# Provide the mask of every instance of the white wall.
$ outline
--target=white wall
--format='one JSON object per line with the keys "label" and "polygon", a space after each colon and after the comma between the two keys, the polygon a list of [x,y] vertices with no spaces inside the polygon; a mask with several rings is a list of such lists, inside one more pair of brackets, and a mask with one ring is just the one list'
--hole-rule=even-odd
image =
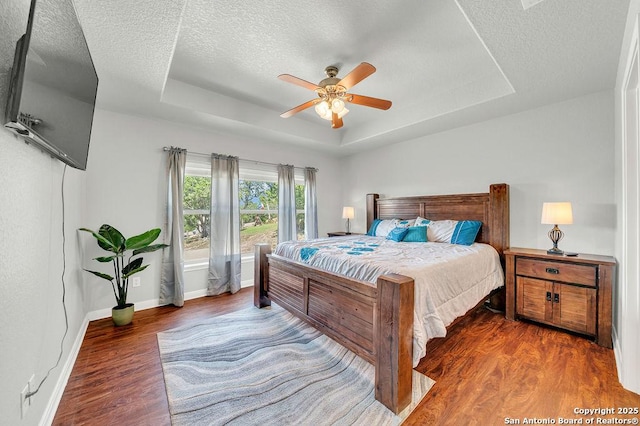
{"label": "white wall", "polygon": [[[637,189],[639,182],[631,183],[627,180],[638,176],[638,164],[637,149],[632,149],[632,141],[627,145],[624,136],[623,94],[625,83],[626,73],[631,51],[638,42],[632,36],[640,10],[640,0],[631,0],[620,57],[616,85],[615,119],[616,127],[615,150],[615,184],[616,202],[619,207],[617,216],[616,239],[616,257],[619,263],[617,274],[618,283],[614,297],[613,324],[614,346],[619,376],[623,386],[640,394],[640,342],[638,331],[640,327],[640,284],[637,273],[638,261],[633,252],[637,253],[639,247],[627,247],[626,244],[632,244],[638,241],[638,223],[625,223],[626,219],[634,217],[633,212],[638,212],[637,195],[629,197],[629,194],[624,194],[625,186]],[[635,159],[625,153],[626,149],[635,154]],[[626,164],[626,171],[622,164]]]}
{"label": "white wall", "polygon": [[[65,207],[66,265],[64,280],[66,287],[66,305],[69,316],[69,333],[64,342],[64,352],[59,366],[52,371],[40,390],[33,398],[25,419],[20,418],[20,392],[34,373],[36,386],[56,363],[65,327],[62,300],[62,278],[63,265],[62,242],[62,214],[61,189],[63,164],[20,140],[0,127],[0,300],[3,304],[0,313],[0,423],[10,425],[33,425],[39,422],[46,408],[76,335],[82,326],[85,313],[79,265],[79,248],[75,230],[83,222],[84,206],[84,173],[71,168],[67,169],[64,188]],[[0,4],[0,117],[4,117],[4,108],[16,41],[25,32],[29,2],[21,0],[3,0]]]}
{"label": "white wall", "polygon": [[354,155],[345,160],[346,180],[348,184],[343,202],[357,207],[354,231],[365,231],[364,197],[367,192],[377,192],[384,196],[487,192],[490,184],[504,182],[510,184],[510,241],[512,247],[550,248],[551,243],[547,235],[551,225],[540,225],[542,203],[546,201],[571,201],[574,209],[574,224],[561,226],[566,235],[559,245],[561,249],[586,253],[613,255],[616,214],[614,195],[614,142],[613,91],[606,91],[528,111],[381,148],[367,153]]}
{"label": "white wall", "polygon": [[[224,136],[168,122],[129,116],[103,110],[96,110],[87,170],[87,219],[84,226],[97,230],[103,223],[109,223],[128,236],[156,227],[163,228],[166,199],[165,165],[166,153],[162,151],[164,146],[175,146],[199,153],[217,153],[238,156],[242,159],[316,167],[319,171],[317,176],[319,235],[342,227],[341,208],[341,171],[339,160],[328,155],[289,146]],[[152,265],[140,274],[142,286],[129,289],[129,301],[134,303],[158,299],[161,255],[157,252],[144,257]],[[98,278],[85,277],[87,284],[87,306],[90,311],[110,308],[115,304],[113,295],[108,283]],[[202,271],[185,272],[185,290],[192,293],[206,288],[206,274]],[[97,267],[90,259],[101,252],[87,233],[86,240],[89,249],[84,262],[85,267]]]}

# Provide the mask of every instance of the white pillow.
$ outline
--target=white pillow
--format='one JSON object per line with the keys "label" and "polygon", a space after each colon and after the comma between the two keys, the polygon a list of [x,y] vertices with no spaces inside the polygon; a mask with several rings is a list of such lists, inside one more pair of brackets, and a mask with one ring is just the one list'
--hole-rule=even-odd
{"label": "white pillow", "polygon": [[374,236],[386,237],[390,231],[396,228],[399,221],[398,219],[391,219],[387,220],[380,220],[375,227],[374,232]]}
{"label": "white pillow", "polygon": [[448,243],[452,240],[452,236],[458,221],[452,220],[441,220],[439,221],[431,221],[428,223],[427,236],[428,241],[439,242],[444,242]]}
{"label": "white pillow", "polygon": [[396,226],[397,227],[403,228],[407,228],[415,225],[415,220],[398,220]]}
{"label": "white pillow", "polygon": [[460,221],[454,220],[444,220],[440,221],[431,221],[428,223],[427,234],[428,241],[441,242],[464,245],[469,245],[473,244],[477,236],[482,225],[482,222],[475,220],[464,220]]}
{"label": "white pillow", "polygon": [[428,219],[423,218],[419,216],[418,216],[415,221],[414,227],[415,226],[428,226],[431,221]]}

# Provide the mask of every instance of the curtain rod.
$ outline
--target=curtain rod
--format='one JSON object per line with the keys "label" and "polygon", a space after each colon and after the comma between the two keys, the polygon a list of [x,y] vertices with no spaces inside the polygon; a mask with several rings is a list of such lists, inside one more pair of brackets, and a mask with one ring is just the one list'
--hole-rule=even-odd
{"label": "curtain rod", "polygon": [[[251,160],[247,159],[239,158],[240,161],[248,162],[252,163],[273,166],[277,166],[280,164],[255,160]],[[205,153],[193,152],[186,150],[187,154],[200,156],[204,156],[210,158],[214,153],[207,154]],[[162,151],[169,151],[173,148],[169,147],[164,147]],[[295,169],[299,169],[303,170],[307,167],[300,167],[294,166]],[[319,169],[311,167],[309,168],[315,169],[318,173]],[[214,155],[219,155],[218,153]]]}

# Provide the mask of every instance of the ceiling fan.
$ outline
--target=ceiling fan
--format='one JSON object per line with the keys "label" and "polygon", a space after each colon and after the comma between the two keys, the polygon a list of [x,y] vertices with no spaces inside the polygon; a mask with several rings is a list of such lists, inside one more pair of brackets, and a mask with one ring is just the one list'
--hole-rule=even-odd
{"label": "ceiling fan", "polygon": [[362,62],[342,79],[337,78],[338,68],[334,66],[325,67],[326,78],[320,81],[317,85],[289,74],[282,74],[277,77],[282,80],[308,89],[316,92],[318,97],[281,114],[281,117],[286,118],[315,105],[315,110],[320,117],[332,121],[332,128],[339,128],[343,126],[342,117],[350,111],[345,107],[345,103],[351,103],[386,110],[392,106],[392,101],[348,93],[348,90],[377,70],[370,63]]}

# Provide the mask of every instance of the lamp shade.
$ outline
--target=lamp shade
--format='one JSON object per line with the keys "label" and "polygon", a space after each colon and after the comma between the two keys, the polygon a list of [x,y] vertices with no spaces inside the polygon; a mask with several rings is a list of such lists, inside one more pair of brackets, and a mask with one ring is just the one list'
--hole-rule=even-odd
{"label": "lamp shade", "polygon": [[555,202],[549,203],[545,202],[542,209],[541,224],[551,224],[555,225],[564,224],[573,224],[572,209],[571,202]]}
{"label": "lamp shade", "polygon": [[342,216],[343,219],[353,219],[355,216],[354,207],[343,207],[343,211]]}
{"label": "lamp shade", "polygon": [[331,120],[332,118],[332,113],[331,108],[328,102],[327,101],[323,101],[316,104],[315,109],[316,113],[322,118],[327,120]]}

